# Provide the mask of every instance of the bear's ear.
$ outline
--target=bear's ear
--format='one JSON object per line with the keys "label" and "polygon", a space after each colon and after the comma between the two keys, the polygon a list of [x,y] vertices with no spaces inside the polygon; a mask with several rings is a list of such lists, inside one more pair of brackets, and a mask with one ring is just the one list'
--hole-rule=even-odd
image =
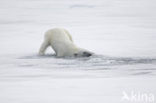
{"label": "bear's ear", "polygon": [[83,56],[86,57],[92,56],[92,53],[87,52],[83,52]]}

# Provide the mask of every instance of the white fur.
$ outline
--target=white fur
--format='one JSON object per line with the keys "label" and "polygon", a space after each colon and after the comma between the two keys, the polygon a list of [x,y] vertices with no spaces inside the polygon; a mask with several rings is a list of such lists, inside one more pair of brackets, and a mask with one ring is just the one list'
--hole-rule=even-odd
{"label": "white fur", "polygon": [[46,32],[45,35],[44,41],[41,46],[39,51],[39,55],[44,55],[45,53],[46,48],[49,46],[51,46],[55,52],[57,54],[55,55],[59,57],[68,56],[74,56],[76,54],[78,56],[83,56],[83,52],[86,52],[92,54],[89,51],[79,48],[74,44],[71,36],[68,31],[62,28],[53,28],[55,29],[51,29]]}

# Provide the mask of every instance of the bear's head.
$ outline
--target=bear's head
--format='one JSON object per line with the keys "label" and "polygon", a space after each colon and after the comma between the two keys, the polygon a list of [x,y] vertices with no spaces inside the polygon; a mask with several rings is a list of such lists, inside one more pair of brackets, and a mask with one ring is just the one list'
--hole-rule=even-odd
{"label": "bear's head", "polygon": [[75,58],[76,57],[89,57],[93,55],[93,53],[87,50],[80,48],[79,47],[78,51],[73,54]]}

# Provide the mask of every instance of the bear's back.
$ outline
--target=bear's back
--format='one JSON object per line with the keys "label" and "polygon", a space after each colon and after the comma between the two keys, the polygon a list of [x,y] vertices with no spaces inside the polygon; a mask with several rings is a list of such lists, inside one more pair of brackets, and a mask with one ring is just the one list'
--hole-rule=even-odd
{"label": "bear's back", "polygon": [[48,30],[45,34],[45,38],[51,39],[50,40],[50,41],[54,41],[57,42],[55,41],[62,42],[67,42],[71,41],[70,38],[67,33],[65,29],[61,28],[56,28]]}

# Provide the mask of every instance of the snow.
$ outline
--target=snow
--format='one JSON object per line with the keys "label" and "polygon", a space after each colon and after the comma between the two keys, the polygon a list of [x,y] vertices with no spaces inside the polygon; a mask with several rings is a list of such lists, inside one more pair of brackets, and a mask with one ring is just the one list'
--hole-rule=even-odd
{"label": "snow", "polygon": [[[4,93],[1,96],[1,101],[6,102],[10,102],[14,103],[19,102],[26,103],[30,102],[31,103],[35,102],[36,103],[44,103],[42,102],[51,103],[62,103],[66,102],[71,103],[87,103],[93,103],[97,102],[100,103],[107,102],[111,103],[120,102],[118,103],[127,102],[128,103],[128,101],[122,101],[121,99],[123,96],[122,91],[126,91],[129,95],[132,90],[136,92],[138,91],[144,93],[153,93],[154,90],[155,92],[155,88],[153,81],[156,79],[148,78],[139,78],[136,80],[139,80],[140,82],[134,82],[137,78],[117,78],[119,79],[111,78],[98,78],[100,79],[92,78],[71,78],[66,79],[68,78],[51,79],[53,78],[39,76],[35,77],[27,76],[29,77],[23,77],[20,79],[17,78],[16,80],[4,81],[2,86],[6,87],[0,91]],[[145,82],[141,82],[142,80]],[[149,84],[146,83],[148,82]]]}
{"label": "snow", "polygon": [[[94,102],[103,103],[134,103],[134,101],[126,100],[122,101],[123,92],[126,92],[129,96],[132,91],[136,92],[136,95],[141,94],[151,94],[156,95],[155,83],[156,79],[156,25],[156,13],[154,12],[156,9],[156,0],[10,0],[0,0],[0,45],[1,49],[0,54],[0,103],[44,103],[96,103]],[[43,39],[44,32],[55,27],[62,27],[67,29],[73,37],[75,44],[94,52],[94,56],[87,58],[56,58],[53,54],[54,52],[49,48],[46,56],[37,56],[38,50]],[[141,103],[146,102],[137,100],[135,103]]]}

